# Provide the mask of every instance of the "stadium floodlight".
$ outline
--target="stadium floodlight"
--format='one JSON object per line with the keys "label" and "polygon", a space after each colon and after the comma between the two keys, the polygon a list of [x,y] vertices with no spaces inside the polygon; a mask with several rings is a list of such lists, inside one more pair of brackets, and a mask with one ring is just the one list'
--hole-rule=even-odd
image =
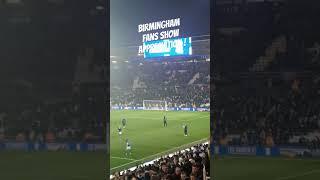
{"label": "stadium floodlight", "polygon": [[162,100],[143,100],[143,109],[146,110],[162,110],[167,111],[167,102]]}

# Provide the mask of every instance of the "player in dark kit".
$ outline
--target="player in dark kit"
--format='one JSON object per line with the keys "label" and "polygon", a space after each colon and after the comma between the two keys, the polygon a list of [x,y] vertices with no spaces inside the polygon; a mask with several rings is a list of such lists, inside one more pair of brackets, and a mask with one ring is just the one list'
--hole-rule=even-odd
{"label": "player in dark kit", "polygon": [[166,116],[164,116],[163,121],[164,127],[167,127],[167,120]]}
{"label": "player in dark kit", "polygon": [[126,126],[127,121],[124,117],[122,120],[122,125],[124,129]]}
{"label": "player in dark kit", "polygon": [[188,136],[188,126],[186,125],[184,125],[184,136]]}

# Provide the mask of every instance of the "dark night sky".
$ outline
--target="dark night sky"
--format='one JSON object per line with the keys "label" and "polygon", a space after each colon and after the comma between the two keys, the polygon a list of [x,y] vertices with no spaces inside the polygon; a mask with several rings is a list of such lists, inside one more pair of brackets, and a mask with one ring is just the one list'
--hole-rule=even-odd
{"label": "dark night sky", "polygon": [[111,47],[116,47],[128,45],[137,45],[141,43],[142,34],[137,33],[137,29],[138,25],[141,24],[180,17],[181,18],[180,35],[189,36],[205,35],[210,34],[210,9],[209,4],[210,0],[140,0],[110,0],[110,5],[111,15],[110,19],[111,29]]}

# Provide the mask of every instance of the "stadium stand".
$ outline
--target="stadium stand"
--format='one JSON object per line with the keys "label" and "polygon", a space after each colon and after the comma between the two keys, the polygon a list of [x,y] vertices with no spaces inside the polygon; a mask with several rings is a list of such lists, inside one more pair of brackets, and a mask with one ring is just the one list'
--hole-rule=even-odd
{"label": "stadium stand", "polygon": [[319,132],[320,128],[319,97],[319,38],[316,30],[310,31],[310,26],[316,29],[320,27],[315,15],[317,7],[309,11],[310,4],[301,4],[295,1],[290,4],[285,1],[255,2],[241,3],[221,3],[224,1],[218,1],[217,14],[226,18],[217,19],[218,33],[216,40],[217,46],[214,76],[215,86],[216,107],[215,111],[216,115],[214,138],[214,144],[225,146],[254,146],[271,147],[292,146],[306,147],[311,151],[318,151],[320,140]]}
{"label": "stadium stand", "polygon": [[114,180],[129,179],[146,179],[155,180],[159,179],[176,180],[196,179],[199,180],[210,178],[210,167],[209,148],[208,144],[200,144],[183,151],[178,152],[172,155],[165,156],[158,159],[149,164],[137,166],[133,171],[129,170],[119,173],[120,172],[115,172],[112,179]]}
{"label": "stadium stand", "polygon": [[[223,99],[223,104],[219,105],[219,110],[217,124],[217,132],[219,138],[223,138],[227,134],[240,133],[240,137],[232,139],[232,144],[252,145],[257,144],[266,145],[266,136],[272,136],[274,143],[284,145],[293,143],[292,138],[297,135],[302,135],[305,133],[319,130],[320,115],[318,111],[319,105],[318,84],[307,79],[301,80],[294,80],[287,82],[276,78],[271,79],[259,79],[255,81],[264,81],[265,84],[261,83],[259,88],[254,88],[246,87],[246,83],[252,84],[254,81],[248,81],[244,80],[238,83],[237,87],[242,86],[242,91],[232,95],[229,90],[223,89],[230,93],[226,96],[221,95],[224,93],[219,93],[219,99]],[[319,141],[319,136],[312,139],[313,140]],[[270,92],[276,92],[271,96]],[[254,86],[257,87],[258,83],[256,82]],[[235,130],[242,132],[233,132]],[[234,88],[234,85],[229,87]],[[298,143],[303,141],[298,141]]]}
{"label": "stadium stand", "polygon": [[[105,92],[103,91],[104,81],[102,76],[93,76],[94,78],[84,80],[76,71],[74,80],[69,79],[67,87],[71,88],[62,90],[63,94],[59,94],[61,89],[59,89],[65,82],[61,81],[58,87],[52,87],[56,92],[51,95],[43,95],[43,91],[32,87],[31,81],[30,87],[26,87],[21,94],[22,98],[17,96],[12,96],[13,92],[9,92],[20,84],[14,84],[8,87],[7,95],[11,97],[12,106],[5,107],[1,113],[0,118],[1,129],[0,134],[4,142],[12,142],[16,141],[20,142],[37,143],[79,142],[94,143],[92,142],[100,143],[105,140],[105,122],[100,112],[101,108],[104,108],[104,100],[100,97],[105,97]],[[93,50],[87,49],[85,53],[79,57],[80,60],[85,59],[90,62],[91,61],[92,66],[102,66],[94,61]],[[80,71],[84,68],[89,69],[81,73],[90,72],[90,65],[86,63],[85,67],[76,66],[76,70]],[[91,74],[96,74],[103,73],[103,69],[93,70]],[[28,82],[25,83],[20,86],[27,86]],[[89,75],[85,75],[87,78]]]}
{"label": "stadium stand", "polygon": [[[111,84],[111,101],[112,105],[123,106],[142,106],[143,99],[155,99],[153,98],[164,100],[168,102],[168,107],[209,107],[210,98],[209,89],[209,68],[206,68],[209,66],[210,62],[203,60],[200,61],[192,60],[193,61],[171,62],[164,61],[160,62],[124,62],[111,65],[111,74],[116,74],[118,76],[113,76],[111,75],[111,83],[115,82],[119,84]],[[117,81],[113,80],[112,78],[117,78]],[[122,77],[124,81],[119,81]]]}

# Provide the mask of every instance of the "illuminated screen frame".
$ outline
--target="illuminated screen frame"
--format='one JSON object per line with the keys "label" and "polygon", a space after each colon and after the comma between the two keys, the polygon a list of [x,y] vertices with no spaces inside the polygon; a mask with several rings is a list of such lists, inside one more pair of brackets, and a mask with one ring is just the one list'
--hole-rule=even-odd
{"label": "illuminated screen frame", "polygon": [[[153,41],[144,42],[143,45],[143,49],[144,58],[146,59],[163,57],[184,56],[191,56],[192,54],[192,40],[191,36],[186,38],[180,38],[168,39]],[[176,44],[179,43],[179,45]]]}

